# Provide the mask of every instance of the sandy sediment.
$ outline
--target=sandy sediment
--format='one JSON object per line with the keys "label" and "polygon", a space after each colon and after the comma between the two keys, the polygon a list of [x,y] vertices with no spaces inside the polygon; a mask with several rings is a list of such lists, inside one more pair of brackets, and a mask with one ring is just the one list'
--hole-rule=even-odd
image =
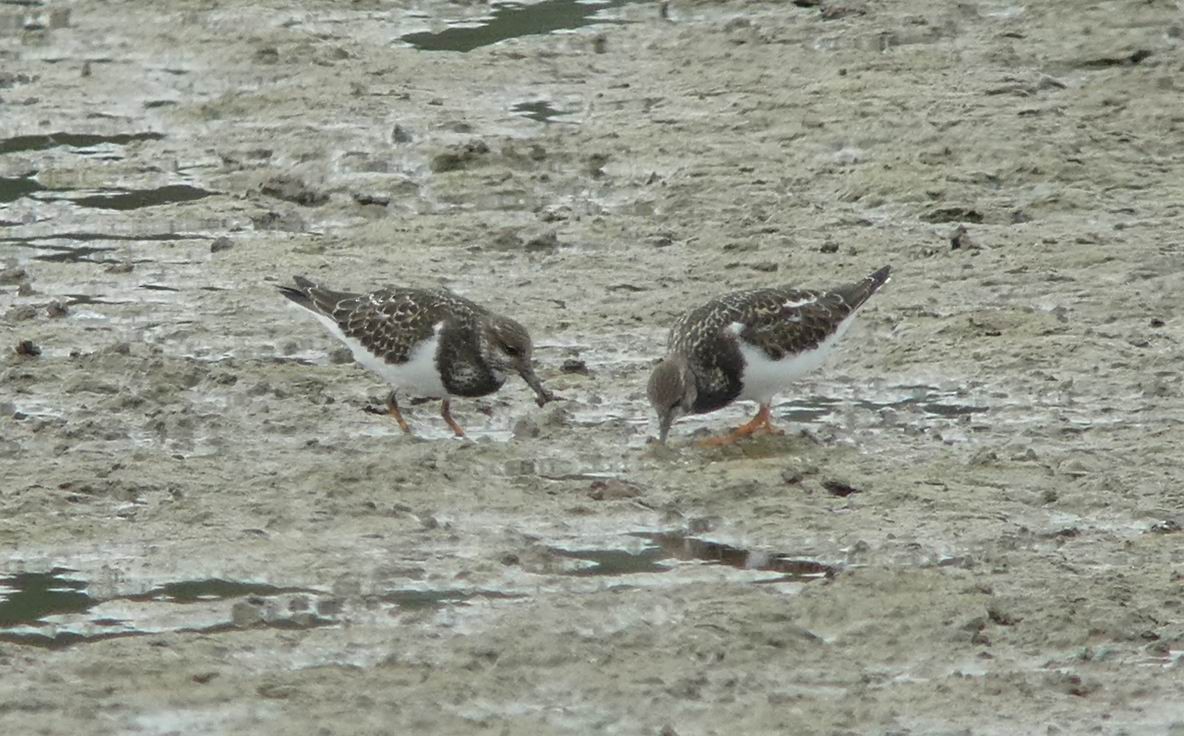
{"label": "sandy sediment", "polygon": [[[489,11],[464,3],[139,3],[2,5],[0,70],[0,585],[0,720],[14,732],[61,733],[594,733],[1172,733],[1184,728],[1181,681],[1181,321],[1181,14],[1174,4],[942,2],[671,3],[665,20],[649,2],[613,7],[598,24],[451,53],[418,51],[398,39]],[[643,383],[672,317],[711,294],[756,284],[840,285],[887,263],[895,269],[829,363],[774,408],[787,433],[720,450],[695,450],[691,435],[737,425],[748,406],[677,423],[671,451],[655,452]],[[472,441],[452,441],[432,402],[408,409],[418,440],[364,409],[385,391],[274,289],[296,273],[344,288],[443,284],[522,321],[533,332],[540,375],[568,400],[537,409],[523,384],[454,407]],[[747,557],[692,543],[659,545],[635,532],[671,532],[751,552]],[[767,569],[784,559],[818,562],[834,572],[805,579]]]}

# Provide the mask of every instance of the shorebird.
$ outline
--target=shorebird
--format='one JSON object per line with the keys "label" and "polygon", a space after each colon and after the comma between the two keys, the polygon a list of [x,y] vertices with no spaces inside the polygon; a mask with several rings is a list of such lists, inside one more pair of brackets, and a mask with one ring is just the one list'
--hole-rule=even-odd
{"label": "shorebird", "polygon": [[539,380],[532,367],[532,342],[526,329],[519,323],[444,289],[388,288],[361,294],[331,290],[297,275],[292,286],[279,286],[282,294],[317,318],[329,332],[349,348],[355,360],[393,387],[386,401],[387,410],[406,434],[412,429],[400,412],[396,396],[400,390],[419,396],[442,399],[441,415],[457,437],[466,435],[450,413],[450,398],[483,396],[500,390],[510,372],[518,373],[534,391],[539,407],[556,398]]}
{"label": "shorebird", "polygon": [[890,269],[887,265],[856,283],[828,290],[804,290],[788,287],[743,290],[720,296],[679,316],[669,332],[668,353],[652,372],[646,392],[659,420],[659,441],[665,444],[672,422],[681,415],[713,412],[739,399],[758,402],[758,414],[730,434],[706,440],[709,445],[729,444],[760,430],[780,433],[772,424],[770,408],[773,395],[820,365],[849,327],[858,309],[889,279]]}

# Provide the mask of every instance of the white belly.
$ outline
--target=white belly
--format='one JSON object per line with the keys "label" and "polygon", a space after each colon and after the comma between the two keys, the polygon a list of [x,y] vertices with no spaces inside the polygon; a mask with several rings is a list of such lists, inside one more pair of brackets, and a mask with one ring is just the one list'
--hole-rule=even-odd
{"label": "white belly", "polygon": [[836,331],[814,349],[803,353],[787,356],[779,360],[770,360],[763,350],[740,341],[739,348],[745,363],[743,375],[743,387],[738,399],[769,403],[774,395],[802,376],[818,368],[833,350],[854,319],[853,313],[839,325]]}
{"label": "white belly", "polygon": [[443,323],[436,324],[433,336],[416,347],[406,362],[401,364],[390,364],[367,349],[357,340],[346,335],[331,318],[314,313],[315,317],[323,324],[330,333],[349,348],[357,362],[380,377],[393,387],[421,397],[444,398],[448,395],[435,364],[439,332]]}

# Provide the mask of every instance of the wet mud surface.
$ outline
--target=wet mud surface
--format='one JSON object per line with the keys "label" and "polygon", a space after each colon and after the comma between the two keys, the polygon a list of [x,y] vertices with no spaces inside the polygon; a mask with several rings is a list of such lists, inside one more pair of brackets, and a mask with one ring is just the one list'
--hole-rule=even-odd
{"label": "wet mud surface", "polygon": [[[1184,17],[1175,3],[839,2],[545,2],[528,7],[474,3],[0,3],[0,723],[13,733],[348,733],[957,734],[1184,733],[1184,404],[1181,367]],[[670,448],[656,448],[643,385],[674,315],[720,290],[783,283],[812,287],[844,284],[888,263],[894,270],[827,364],[773,406],[782,434],[704,450],[694,440],[745,421],[747,405],[675,423]],[[538,409],[522,382],[452,409],[471,439],[453,440],[434,403],[404,404],[417,438],[369,411],[386,390],[275,290],[297,273],[342,288],[443,284],[530,327],[540,376],[565,400]]]}

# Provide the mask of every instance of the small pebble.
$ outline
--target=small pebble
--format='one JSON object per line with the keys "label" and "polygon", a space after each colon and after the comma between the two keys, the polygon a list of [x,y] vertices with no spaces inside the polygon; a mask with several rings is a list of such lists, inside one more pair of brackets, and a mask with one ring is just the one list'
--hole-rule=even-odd
{"label": "small pebble", "polygon": [[413,137],[410,131],[400,125],[395,125],[392,131],[392,142],[400,144],[412,142]]}
{"label": "small pebble", "polygon": [[24,321],[32,319],[36,317],[37,312],[36,308],[31,305],[19,305],[11,309],[4,315],[6,320],[13,321]]}
{"label": "small pebble", "polygon": [[861,492],[861,490],[842,481],[833,479],[823,480],[822,486],[832,495],[840,497],[844,497]]}
{"label": "small pebble", "polygon": [[17,284],[25,281],[29,278],[25,269],[21,267],[12,267],[0,271],[0,284]]}
{"label": "small pebble", "polygon": [[971,238],[967,229],[964,225],[959,225],[949,238],[952,250],[964,249],[967,250],[976,250],[980,248]]}
{"label": "small pebble", "polygon": [[588,375],[590,372],[584,360],[577,358],[567,358],[561,365],[560,370],[564,373],[575,373]]}
{"label": "small pebble", "polygon": [[640,496],[644,493],[640,487],[632,483],[615,479],[593,481],[589,490],[589,497],[593,500],[615,500],[635,498]]}

